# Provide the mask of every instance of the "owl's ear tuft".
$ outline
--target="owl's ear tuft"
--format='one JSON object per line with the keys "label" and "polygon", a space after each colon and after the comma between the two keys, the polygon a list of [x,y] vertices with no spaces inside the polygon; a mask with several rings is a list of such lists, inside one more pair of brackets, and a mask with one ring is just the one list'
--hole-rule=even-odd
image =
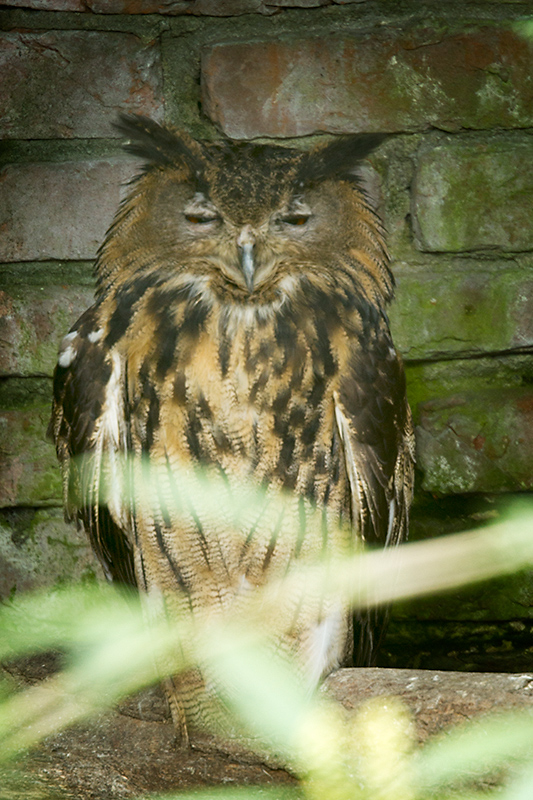
{"label": "owl's ear tuft", "polygon": [[144,159],[148,165],[156,165],[163,166],[181,164],[186,164],[191,173],[191,177],[196,180],[201,179],[206,166],[206,162],[210,159],[208,151],[201,143],[184,133],[176,133],[154,121],[141,115],[135,115],[119,114],[119,121],[112,125],[126,138],[124,149],[131,153]]}
{"label": "owl's ear tuft", "polygon": [[387,134],[358,134],[350,136],[344,136],[308,152],[302,160],[297,174],[296,181],[301,186],[319,183],[330,178],[337,178],[343,176],[349,177],[353,169],[372,152],[387,138]]}

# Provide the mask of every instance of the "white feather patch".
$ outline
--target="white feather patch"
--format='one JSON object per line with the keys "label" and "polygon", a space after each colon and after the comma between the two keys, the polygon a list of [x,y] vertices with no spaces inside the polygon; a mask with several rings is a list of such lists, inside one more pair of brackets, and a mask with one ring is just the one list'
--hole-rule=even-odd
{"label": "white feather patch", "polygon": [[73,344],[74,340],[78,335],[78,331],[72,331],[63,337],[59,350],[58,363],[62,368],[67,368],[72,364],[77,354],[77,348]]}
{"label": "white feather patch", "polygon": [[104,333],[104,330],[105,329],[101,328],[96,331],[93,331],[89,333],[87,339],[92,343],[97,343],[102,337]]}
{"label": "white feather patch", "polygon": [[345,641],[345,620],[340,608],[326,617],[310,629],[305,641],[307,653],[308,673],[311,685],[316,686],[322,677],[340,664],[343,658]]}
{"label": "white feather patch", "polygon": [[[119,354],[115,352],[111,355],[112,365],[112,371],[105,392],[105,399],[98,432],[95,444],[95,456],[98,466],[95,472],[95,491],[100,494],[102,492],[110,512],[118,525],[125,526],[125,508],[127,504],[127,499],[124,495],[124,456],[126,448],[126,428],[124,418],[122,383],[122,364]],[[101,479],[104,483],[102,487],[100,483]]]}
{"label": "white feather patch", "polygon": [[77,350],[71,346],[69,346],[60,353],[58,360],[58,364],[63,368],[68,368],[73,362],[77,354]]}
{"label": "white feather patch", "polygon": [[351,434],[348,421],[339,404],[337,393],[334,393],[335,411],[335,416],[340,437],[344,447],[345,463],[351,490],[352,506],[353,519],[361,519],[362,502],[359,475],[358,476],[355,456],[352,443]]}
{"label": "white feather patch", "polygon": [[112,372],[106,387],[104,410],[102,416],[102,432],[108,436],[115,448],[118,448],[120,444],[121,423],[123,420],[123,400],[121,383],[122,367],[121,360],[119,354],[115,352],[111,355],[112,361]]}
{"label": "white feather patch", "polygon": [[391,542],[392,532],[393,534],[396,511],[396,504],[393,496],[389,504],[389,516],[387,532],[385,546],[389,546]]}

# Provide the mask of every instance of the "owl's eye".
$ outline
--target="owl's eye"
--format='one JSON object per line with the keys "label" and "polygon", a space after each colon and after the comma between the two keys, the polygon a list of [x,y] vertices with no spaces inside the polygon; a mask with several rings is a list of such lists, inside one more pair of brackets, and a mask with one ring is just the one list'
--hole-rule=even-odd
{"label": "owl's eye", "polygon": [[282,217],[282,221],[287,224],[293,226],[304,226],[308,221],[311,215],[299,214],[293,214]]}
{"label": "owl's eye", "polygon": [[220,221],[219,217],[215,215],[186,214],[185,217],[188,222],[193,225],[203,225],[215,223]]}

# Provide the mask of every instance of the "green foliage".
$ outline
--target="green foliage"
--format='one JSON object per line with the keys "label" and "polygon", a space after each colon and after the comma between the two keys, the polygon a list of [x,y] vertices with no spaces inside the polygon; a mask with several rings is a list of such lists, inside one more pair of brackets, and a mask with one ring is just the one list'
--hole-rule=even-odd
{"label": "green foliage", "polygon": [[[65,652],[65,669],[45,681],[16,692],[7,682],[0,686],[0,770],[3,774],[3,798],[33,796],[33,787],[13,766],[20,756],[44,737],[119,701],[129,694],[160,679],[163,673],[176,673],[198,662],[206,665],[233,713],[237,729],[279,758],[301,779],[300,788],[223,788],[175,795],[176,800],[218,798],[225,800],[268,797],[313,800],[471,800],[494,795],[476,788],[476,781],[487,776],[514,773],[500,796],[507,800],[525,800],[533,795],[533,716],[526,710],[491,715],[433,739],[421,749],[415,748],[414,727],[409,711],[396,698],[373,698],[347,718],[340,707],[318,694],[310,694],[298,677],[294,665],[274,652],[270,643],[276,620],[275,610],[301,581],[324,593],[349,598],[355,607],[407,597],[413,597],[510,572],[533,563],[530,510],[522,511],[517,517],[487,529],[408,545],[391,552],[362,552],[334,563],[301,566],[280,583],[252,593],[245,609],[217,621],[167,620],[150,613],[150,627],[146,626],[147,602],[107,586],[69,587],[44,595],[21,596],[0,608],[0,661],[5,661],[55,647]],[[221,495],[210,490],[220,511]]]}

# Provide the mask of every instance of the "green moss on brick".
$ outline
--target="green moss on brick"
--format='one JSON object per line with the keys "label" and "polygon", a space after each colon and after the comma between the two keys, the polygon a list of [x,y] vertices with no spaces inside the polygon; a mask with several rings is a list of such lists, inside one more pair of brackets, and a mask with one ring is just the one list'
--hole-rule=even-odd
{"label": "green moss on brick", "polygon": [[0,510],[0,599],[11,597],[20,592],[76,582],[93,582],[103,579],[102,571],[92,553],[86,535],[74,525],[64,522],[62,508],[35,509],[31,508]]}
{"label": "green moss on brick", "polygon": [[6,410],[0,411],[0,431],[4,444],[0,454],[3,479],[0,489],[0,507],[29,506],[52,506],[61,504],[62,493],[60,473],[53,444],[47,439],[46,433],[51,411],[51,399],[34,398],[33,402]]}
{"label": "green moss on brick", "polygon": [[533,230],[531,224],[531,209],[533,205],[533,172],[524,166],[533,162],[533,142],[519,134],[512,138],[486,139],[449,141],[427,150],[420,155],[415,178],[413,198],[415,231],[419,247],[423,250],[439,252],[459,252],[498,249],[509,252],[527,251],[533,249]]}
{"label": "green moss on brick", "polygon": [[490,389],[483,391],[457,394],[427,402],[418,406],[417,444],[419,468],[423,475],[422,485],[425,490],[443,494],[470,492],[496,492],[533,490],[533,387],[527,386],[514,389]]}
{"label": "green moss on brick", "polygon": [[468,271],[450,269],[446,263],[440,271],[404,272],[397,276],[396,299],[390,310],[391,329],[397,346],[406,359],[442,358],[451,355],[466,355],[507,350],[524,341],[533,340],[533,271],[503,262],[498,262]]}

